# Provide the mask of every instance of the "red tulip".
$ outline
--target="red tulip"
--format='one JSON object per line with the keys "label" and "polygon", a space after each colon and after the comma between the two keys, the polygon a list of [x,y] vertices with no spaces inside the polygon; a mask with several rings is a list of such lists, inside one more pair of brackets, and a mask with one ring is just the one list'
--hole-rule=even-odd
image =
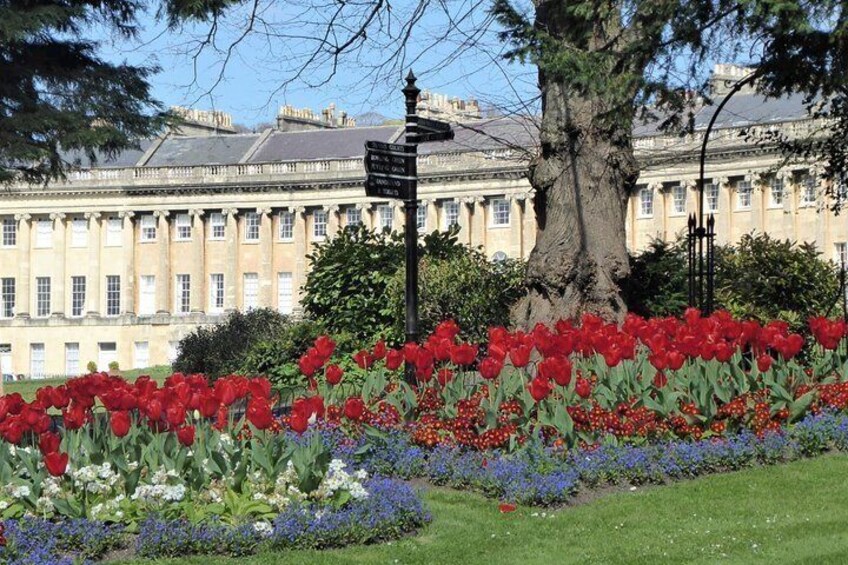
{"label": "red tulip", "polygon": [[184,405],[178,401],[169,403],[166,412],[166,419],[171,426],[175,428],[183,424],[186,417],[186,411]]}
{"label": "red tulip", "polygon": [[767,372],[771,367],[772,363],[772,359],[770,355],[766,354],[762,354],[757,357],[757,367],[760,372]]}
{"label": "red tulip", "polygon": [[343,370],[337,364],[333,364],[328,366],[325,373],[327,382],[332,385],[337,385],[341,382],[343,374]]}
{"label": "red tulip", "polygon": [[297,433],[301,434],[307,430],[309,423],[308,424],[309,416],[305,412],[298,410],[292,410],[289,421],[290,428]]}
{"label": "red tulip", "polygon": [[111,430],[114,435],[118,437],[125,437],[129,432],[131,425],[131,421],[129,413],[125,411],[116,411],[111,414],[110,421]]}
{"label": "red tulip", "polygon": [[246,417],[251,424],[258,429],[263,430],[269,428],[273,422],[273,417],[270,405],[268,401],[262,398],[251,398],[247,407]]}
{"label": "red tulip", "polygon": [[667,355],[667,361],[669,370],[678,370],[682,367],[685,362],[686,358],[684,354],[678,351],[670,351]]}
{"label": "red tulip", "polygon": [[0,427],[0,436],[6,441],[14,445],[18,445],[22,439],[25,431],[24,424],[17,419],[13,421],[7,421],[3,423],[2,427]]}
{"label": "red tulip", "polygon": [[474,363],[478,352],[478,348],[476,345],[466,344],[460,344],[452,347],[450,351],[450,359],[453,364],[463,366],[468,366]]}
{"label": "red tulip", "polygon": [[546,398],[552,391],[553,387],[548,380],[537,376],[537,377],[532,380],[528,386],[530,394],[537,403]]}
{"label": "red tulip", "polygon": [[591,384],[589,380],[578,376],[575,387],[575,392],[582,398],[587,398],[591,395],[592,389]]}
{"label": "red tulip", "polygon": [[452,342],[453,342],[460,331],[460,328],[454,320],[449,319],[442,322],[436,327],[433,333],[440,338],[447,339]]}
{"label": "red tulip", "polygon": [[370,367],[373,362],[373,360],[369,352],[365,350],[362,350],[354,355],[354,360],[361,369],[366,370]]}
{"label": "red tulip", "polygon": [[252,397],[257,398],[269,399],[271,394],[272,387],[270,381],[264,377],[258,377],[250,380],[248,387],[250,393]]}
{"label": "red tulip", "polygon": [[372,357],[373,361],[382,360],[386,356],[387,352],[387,348],[385,343],[383,340],[379,340],[375,345],[373,350]]}
{"label": "red tulip", "polygon": [[510,350],[509,356],[513,365],[517,368],[525,367],[529,362],[530,356],[532,349],[526,346],[520,346]]}
{"label": "red tulip", "polygon": [[653,383],[656,388],[662,388],[666,386],[668,382],[668,378],[661,372],[657,372],[653,379]]}
{"label": "red tulip", "polygon": [[482,377],[487,380],[493,380],[497,378],[503,368],[503,362],[492,357],[486,357],[479,363],[479,371]]}
{"label": "red tulip", "polygon": [[386,368],[391,371],[398,369],[404,361],[404,357],[403,352],[399,350],[392,349],[387,352],[385,360]]}
{"label": "red tulip", "polygon": [[327,360],[332,356],[336,346],[335,342],[328,336],[322,335],[315,340],[314,346],[322,359]]}
{"label": "red tulip", "polygon": [[571,381],[572,369],[572,365],[569,359],[558,357],[549,357],[538,364],[538,374],[543,378],[554,381],[561,386],[567,386]]}
{"label": "red tulip", "polygon": [[44,463],[50,475],[57,477],[64,475],[67,468],[69,456],[65,453],[52,452],[44,456]]}
{"label": "red tulip", "polygon": [[39,448],[43,455],[59,451],[61,440],[57,433],[49,432],[45,432],[40,435],[39,440]]}
{"label": "red tulip", "polygon": [[344,407],[344,413],[345,417],[353,421],[359,421],[363,414],[365,409],[365,405],[362,399],[358,397],[351,397],[346,400]]}
{"label": "red tulip", "polygon": [[178,440],[182,445],[186,447],[190,447],[194,443],[195,437],[195,431],[196,431],[194,426],[185,426],[177,430],[177,436]]}
{"label": "red tulip", "polygon": [[437,375],[437,379],[441,386],[443,387],[453,379],[454,375],[453,371],[448,368],[443,368],[438,371]]}

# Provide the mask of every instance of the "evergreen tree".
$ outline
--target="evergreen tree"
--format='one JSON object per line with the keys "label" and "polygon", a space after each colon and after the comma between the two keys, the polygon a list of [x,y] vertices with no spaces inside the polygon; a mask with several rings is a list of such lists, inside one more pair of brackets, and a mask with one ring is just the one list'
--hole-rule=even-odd
{"label": "evergreen tree", "polygon": [[43,183],[60,177],[74,160],[108,158],[137,143],[139,139],[155,134],[161,127],[166,116],[150,95],[148,81],[155,68],[109,63],[97,55],[98,44],[90,38],[96,26],[128,39],[136,33],[136,15],[144,5],[134,0],[5,0],[0,3],[0,149],[0,185],[16,179],[34,183]]}

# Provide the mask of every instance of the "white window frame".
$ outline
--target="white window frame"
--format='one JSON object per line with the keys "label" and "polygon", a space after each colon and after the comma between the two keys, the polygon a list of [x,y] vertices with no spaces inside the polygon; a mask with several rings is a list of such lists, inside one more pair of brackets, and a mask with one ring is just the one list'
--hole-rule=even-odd
{"label": "white window frame", "polygon": [[115,317],[120,315],[121,305],[121,279],[120,275],[106,275],[105,294],[105,315],[108,317]]}
{"label": "white window frame", "polygon": [[225,295],[225,290],[224,273],[210,273],[209,294],[209,300],[208,311],[211,313],[220,313],[224,311]]}
{"label": "white window frame", "polygon": [[53,220],[46,219],[36,220],[36,229],[35,248],[45,249],[53,247]]}
{"label": "white window frame", "polygon": [[211,213],[209,219],[209,240],[216,241],[224,240],[226,235],[226,219],[224,214],[219,212]]}
{"label": "white window frame", "polygon": [[156,218],[151,214],[146,214],[141,216],[140,221],[140,242],[154,242],[157,238],[157,231]]}
{"label": "white window frame", "polygon": [[41,318],[48,317],[52,314],[51,277],[36,277],[35,282],[36,291],[35,296],[36,305],[35,312],[36,316]]}
{"label": "white window frame", "polygon": [[86,277],[75,275],[71,277],[71,304],[70,317],[76,318],[84,316],[85,311],[86,286]]}
{"label": "white window frame", "polygon": [[363,223],[362,218],[362,210],[355,206],[351,206],[346,209],[346,226],[360,225]]}
{"label": "white window frame", "polygon": [[13,277],[2,277],[0,280],[0,318],[5,319],[9,319],[13,318],[15,314],[16,298],[16,279]]}
{"label": "white window frame", "polygon": [[328,216],[327,212],[322,209],[317,209],[313,211],[313,227],[313,241],[321,241],[327,238],[327,224]]}
{"label": "white window frame", "polygon": [[800,189],[801,187],[800,204],[802,206],[812,206],[816,204],[817,199],[818,185],[816,177],[810,174],[806,174],[801,178]]}
{"label": "white window frame", "polygon": [[149,355],[149,341],[134,341],[133,369],[142,369],[150,366]]}
{"label": "white window frame", "polygon": [[672,197],[672,213],[675,215],[683,215],[686,213],[687,195],[687,189],[685,185],[681,183],[677,183],[671,187]]}
{"label": "white window frame", "polygon": [[110,216],[106,222],[106,235],[105,246],[112,247],[117,247],[122,245],[123,227],[123,221],[120,217]]}
{"label": "white window frame", "polygon": [[639,191],[639,218],[652,218],[654,214],[654,192],[652,188],[648,187],[642,187]]}
{"label": "white window frame", "polygon": [[175,218],[175,241],[189,241],[192,239],[191,234],[191,218],[189,214],[177,214]]}
{"label": "white window frame", "polygon": [[80,375],[80,346],[79,342],[65,342],[65,375],[71,377],[75,377]]}
{"label": "white window frame", "polygon": [[86,247],[88,244],[88,222],[83,218],[74,218],[71,222],[71,247]]}
{"label": "white window frame", "polygon": [[378,224],[380,229],[383,230],[387,228],[390,230],[394,230],[394,209],[391,205],[385,204],[377,206],[378,218]]}
{"label": "white window frame", "polygon": [[287,211],[281,211],[279,215],[279,220],[278,237],[280,241],[289,242],[293,241],[294,237],[294,213]]}
{"label": "white window frame", "polygon": [[277,303],[277,307],[279,312],[285,315],[289,315],[293,312],[294,304],[293,273],[289,272],[278,272]]}
{"label": "white window frame", "polygon": [[17,221],[13,218],[4,218],[2,224],[2,248],[14,248],[17,244],[17,234],[18,228]]}
{"label": "white window frame", "polygon": [[443,221],[445,231],[455,225],[459,225],[460,215],[459,203],[455,201],[444,201],[442,204],[442,208],[444,217]]}
{"label": "white window frame", "polygon": [[705,212],[709,212],[711,213],[718,212],[720,196],[720,187],[719,183],[713,182],[705,183],[704,190],[704,202]]}
{"label": "white window frame", "polygon": [[174,312],[179,315],[185,315],[190,313],[191,309],[191,274],[180,273],[175,275],[175,281]]}
{"label": "white window frame", "polygon": [[[785,197],[785,184],[783,179],[777,176],[775,176],[769,179],[769,189],[770,195],[769,200],[771,208],[783,208]],[[779,194],[779,198],[774,197]]]}
{"label": "white window frame", "polygon": [[243,310],[248,311],[259,307],[258,298],[259,284],[258,273],[243,273]]}
{"label": "white window frame", "polygon": [[490,208],[490,227],[495,228],[502,228],[510,226],[511,218],[510,201],[505,198],[496,198],[491,200],[489,204]]}
{"label": "white window frame", "polygon": [[834,261],[836,264],[837,268],[842,269],[844,265],[847,270],[848,268],[848,242],[835,242],[834,245]]}
{"label": "white window frame", "polygon": [[155,314],[156,308],[156,275],[139,275],[139,316],[151,316]]}
{"label": "white window frame", "polygon": [[45,377],[45,364],[46,356],[45,345],[42,341],[35,343],[30,343],[30,378],[37,379],[41,379]]}
{"label": "white window frame", "polygon": [[244,214],[244,241],[254,243],[259,241],[260,237],[260,229],[261,217],[259,213],[255,212],[248,212]]}
{"label": "white window frame", "polygon": [[416,212],[416,227],[418,232],[422,233],[426,232],[427,226],[427,216],[428,214],[427,205],[420,202],[418,202]]}
{"label": "white window frame", "polygon": [[108,367],[110,363],[118,360],[118,355],[117,342],[98,342],[98,359],[97,363],[100,370],[103,371],[109,371]]}
{"label": "white window frame", "polygon": [[753,186],[751,182],[743,179],[736,182],[736,210],[751,210],[753,199]]}

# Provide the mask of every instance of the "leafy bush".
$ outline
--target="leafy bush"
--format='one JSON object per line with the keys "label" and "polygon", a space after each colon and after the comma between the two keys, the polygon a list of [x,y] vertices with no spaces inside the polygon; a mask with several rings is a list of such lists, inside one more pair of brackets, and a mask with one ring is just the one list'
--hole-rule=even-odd
{"label": "leafy bush", "polygon": [[[265,375],[279,388],[293,388],[305,386],[306,381],[297,364],[299,359],[313,344],[316,338],[327,333],[324,325],[311,319],[304,319],[288,323],[275,334],[255,343],[246,353],[241,368],[242,373],[254,375]],[[354,352],[358,344],[351,334],[344,332],[333,335],[336,346],[336,354],[348,357]]]}
{"label": "leafy bush", "polygon": [[287,325],[288,317],[273,310],[265,308],[254,310],[244,313],[237,311],[233,312],[222,322],[213,326],[201,327],[184,337],[179,343],[178,356],[173,365],[175,371],[185,373],[204,373],[213,379],[241,370],[246,353],[259,341],[266,340],[280,332]]}
{"label": "leafy bush", "polygon": [[738,245],[717,249],[715,298],[718,306],[727,310],[736,316],[753,318],[761,322],[777,319],[787,321],[795,328],[803,327],[809,317],[828,313],[837,301],[839,288],[838,275],[830,263],[822,259],[813,244],[807,243],[796,245],[787,240],[781,241],[764,234],[743,236]]}
{"label": "leafy bush", "polygon": [[[334,238],[317,245],[314,253],[308,256],[312,265],[304,286],[303,307],[308,314],[323,324],[330,334],[349,332],[354,337],[364,341],[371,341],[381,336],[394,335],[403,311],[398,309],[398,293],[389,294],[388,287],[404,276],[405,250],[402,233],[373,232],[362,226],[349,226]],[[447,232],[434,232],[423,237],[419,243],[419,256],[424,264],[428,259],[447,260],[469,256],[468,265],[480,266],[479,254],[457,241],[458,228]],[[501,303],[511,299],[509,294],[490,298]],[[452,300],[468,300],[467,296],[453,296]],[[447,311],[459,311],[458,307],[447,307]],[[497,322],[506,322],[506,316]]]}
{"label": "leafy bush", "polygon": [[[715,308],[727,309],[736,317],[756,319],[761,322],[778,319],[789,322],[795,330],[802,330],[809,316],[828,314],[838,299],[839,282],[837,272],[829,262],[823,260],[813,244],[807,243],[799,244],[775,239],[766,234],[746,234],[737,245],[716,246],[715,271]],[[631,258],[631,275],[622,288],[624,297],[629,309],[644,316],[661,316],[679,314],[685,308],[688,297],[688,271],[685,239],[673,243],[653,242],[647,251]]]}
{"label": "leafy bush", "polygon": [[679,315],[688,306],[688,270],[685,239],[680,239],[674,243],[668,243],[658,239],[651,242],[649,248],[640,254],[630,257],[630,276],[622,286],[622,296],[630,311],[646,317]]}
{"label": "leafy bush", "polygon": [[[524,292],[524,263],[519,260],[508,260],[500,262],[489,262],[482,253],[470,249],[465,253],[447,258],[428,257],[421,261],[419,275],[419,327],[422,336],[431,333],[442,320],[454,319],[462,330],[464,339],[480,342],[486,341],[488,327],[495,325],[504,325],[508,324],[510,307]],[[400,344],[405,338],[405,303],[404,299],[405,283],[405,274],[402,270],[397,272],[387,289],[387,299],[394,309],[394,322],[387,336],[390,341]]]}

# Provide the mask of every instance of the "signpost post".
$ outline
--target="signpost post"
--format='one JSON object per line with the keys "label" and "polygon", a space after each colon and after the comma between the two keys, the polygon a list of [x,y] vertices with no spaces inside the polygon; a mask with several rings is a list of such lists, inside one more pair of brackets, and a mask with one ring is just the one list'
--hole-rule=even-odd
{"label": "signpost post", "polygon": [[[405,241],[406,253],[405,310],[406,320],[405,327],[407,343],[418,341],[418,288],[417,177],[417,147],[419,143],[451,140],[455,136],[450,124],[420,117],[415,113],[420,89],[415,85],[416,79],[411,70],[406,78],[407,85],[402,89],[405,98],[406,115],[405,126],[405,144],[366,141],[365,145],[366,195],[371,197],[403,199],[405,207]],[[411,384],[415,382],[415,366],[407,362],[405,369],[405,379]]]}

